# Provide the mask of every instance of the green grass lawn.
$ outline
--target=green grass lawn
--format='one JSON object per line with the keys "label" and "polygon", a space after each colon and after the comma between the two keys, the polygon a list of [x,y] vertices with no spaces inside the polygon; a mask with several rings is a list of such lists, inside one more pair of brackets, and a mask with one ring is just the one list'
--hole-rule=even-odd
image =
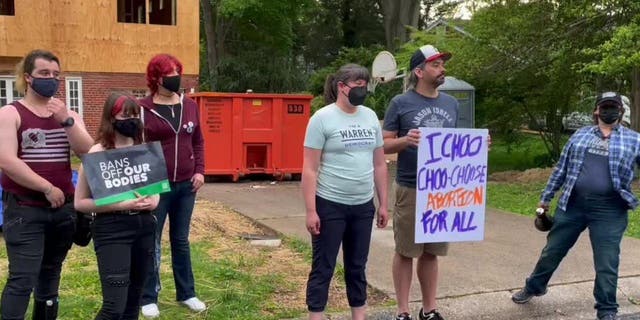
{"label": "green grass lawn", "polygon": [[[269,259],[267,250],[262,254],[244,254],[240,252],[229,252],[212,258],[207,252],[216,245],[210,241],[192,243],[191,252],[197,294],[208,306],[207,310],[196,315],[175,301],[175,290],[173,278],[170,271],[170,255],[167,244],[163,253],[163,271],[161,276],[163,288],[159,296],[160,319],[251,319],[255,318],[266,319],[278,319],[300,317],[306,310],[274,302],[274,298],[279,291],[293,289],[287,279],[288,274],[280,272],[257,272]],[[59,319],[93,319],[101,306],[101,290],[94,251],[91,243],[88,247],[82,248],[74,246],[70,252],[63,269],[60,290],[60,302]],[[6,250],[4,244],[0,248],[0,270],[6,270],[7,264]],[[6,279],[4,275],[0,279],[0,287],[4,287]],[[27,319],[30,319],[30,306]]]}
{"label": "green grass lawn", "polygon": [[[489,182],[487,189],[487,206],[499,209],[506,211],[533,217],[542,191],[546,183],[517,184],[515,183],[505,183]],[[625,235],[640,239],[640,208],[629,212],[629,224]],[[558,194],[557,193],[551,205],[554,209]]]}

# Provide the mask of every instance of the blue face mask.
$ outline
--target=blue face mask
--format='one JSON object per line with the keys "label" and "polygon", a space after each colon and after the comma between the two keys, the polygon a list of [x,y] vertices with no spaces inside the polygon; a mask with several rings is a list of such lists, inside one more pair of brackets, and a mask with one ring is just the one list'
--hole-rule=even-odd
{"label": "blue face mask", "polygon": [[32,77],[31,87],[37,94],[45,98],[49,98],[55,95],[58,90],[59,84],[59,80],[55,78],[40,78]]}

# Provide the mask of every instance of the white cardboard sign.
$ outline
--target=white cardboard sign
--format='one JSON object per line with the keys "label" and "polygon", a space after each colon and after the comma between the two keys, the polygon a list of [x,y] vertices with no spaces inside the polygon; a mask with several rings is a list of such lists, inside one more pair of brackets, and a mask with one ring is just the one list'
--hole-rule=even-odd
{"label": "white cardboard sign", "polygon": [[415,243],[480,241],[484,239],[488,144],[488,129],[424,128],[421,129],[421,139],[418,149],[417,165]]}

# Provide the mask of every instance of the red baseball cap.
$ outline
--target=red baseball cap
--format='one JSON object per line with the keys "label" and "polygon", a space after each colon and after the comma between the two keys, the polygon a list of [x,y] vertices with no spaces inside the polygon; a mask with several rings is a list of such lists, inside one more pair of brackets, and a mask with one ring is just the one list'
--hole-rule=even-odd
{"label": "red baseball cap", "polygon": [[431,45],[424,45],[417,50],[412,56],[410,62],[410,70],[414,69],[419,65],[424,62],[428,62],[433,61],[440,58],[445,61],[449,60],[452,56],[452,54],[448,52],[439,52],[436,48]]}

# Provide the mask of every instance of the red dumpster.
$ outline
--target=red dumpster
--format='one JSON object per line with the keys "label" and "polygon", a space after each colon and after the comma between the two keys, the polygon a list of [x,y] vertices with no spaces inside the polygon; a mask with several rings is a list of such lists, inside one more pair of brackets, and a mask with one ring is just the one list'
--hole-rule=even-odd
{"label": "red dumpster", "polygon": [[306,127],[310,114],[311,95],[200,92],[188,95],[198,103],[200,114],[200,121],[205,143],[205,175],[228,175],[236,182],[241,176],[258,173],[272,175],[281,180],[287,173],[298,179],[302,171],[303,153],[303,144]]}

